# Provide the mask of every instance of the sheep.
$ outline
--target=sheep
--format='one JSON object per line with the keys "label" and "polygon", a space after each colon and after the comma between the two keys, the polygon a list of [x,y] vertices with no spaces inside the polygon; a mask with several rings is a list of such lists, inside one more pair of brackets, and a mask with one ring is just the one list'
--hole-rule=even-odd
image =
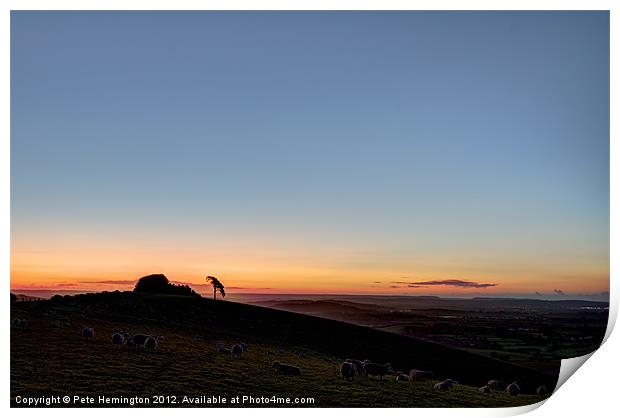
{"label": "sheep", "polygon": [[381,381],[384,375],[389,373],[392,371],[390,363],[385,364],[381,364],[369,362],[363,364],[364,376],[367,379],[369,375],[374,376],[379,376]]}
{"label": "sheep", "polygon": [[286,375],[297,376],[301,376],[302,372],[300,368],[296,366],[285,364],[283,364],[278,361],[274,361],[272,364],[272,368],[278,373]]}
{"label": "sheep", "polygon": [[433,388],[436,390],[451,390],[455,383],[457,382],[451,379],[447,379],[434,385]]}
{"label": "sheep", "polygon": [[231,355],[232,353],[231,349],[223,346],[218,346],[216,350],[218,354],[226,354]]}
{"label": "sheep", "polygon": [[521,390],[517,383],[518,382],[514,382],[507,386],[506,391],[509,394],[513,396],[517,396],[520,392]]}
{"label": "sheep", "polygon": [[128,347],[132,348],[136,347],[136,344],[133,338],[129,338],[125,340],[125,345]]}
{"label": "sheep", "polygon": [[505,389],[507,385],[506,382],[499,380],[490,380],[487,382],[487,386],[488,386],[493,390],[503,390]]}
{"label": "sheep", "polygon": [[142,334],[137,334],[133,336],[132,339],[136,347],[143,346],[144,346],[146,341],[150,336]]}
{"label": "sheep", "polygon": [[404,373],[397,373],[396,376],[396,381],[410,381],[409,375],[408,375]]}
{"label": "sheep", "polygon": [[409,373],[409,377],[411,381],[417,381],[431,378],[434,376],[433,372],[429,371],[425,371],[416,369],[412,369]]}
{"label": "sheep", "polygon": [[363,364],[360,360],[352,359],[345,359],[345,361],[354,365],[356,374],[360,377],[361,377],[364,375],[363,368]]}
{"label": "sheep", "polygon": [[352,363],[346,361],[341,364],[340,369],[341,375],[343,380],[352,380],[355,378],[356,372],[355,365]]}
{"label": "sheep", "polygon": [[15,318],[12,322],[12,326],[15,328],[25,329],[28,328],[29,324],[29,322],[27,319],[21,318]]}
{"label": "sheep", "polygon": [[480,393],[487,394],[493,393],[492,392],[492,390],[490,386],[486,385],[484,386],[483,386],[478,389]]}
{"label": "sheep", "polygon": [[548,390],[546,386],[542,385],[537,388],[536,393],[537,395],[542,396],[546,395],[548,392]]}
{"label": "sheep", "polygon": [[14,318],[12,322],[12,327],[15,328],[27,328],[28,324],[28,322],[26,319],[18,318]]}
{"label": "sheep", "polygon": [[241,356],[244,351],[244,349],[242,345],[240,344],[234,344],[230,350],[231,351],[231,355],[238,357],[242,357]]}
{"label": "sheep", "polygon": [[81,327],[80,335],[88,340],[92,340],[95,336],[95,332],[94,327],[91,327],[83,325]]}
{"label": "sheep", "polygon": [[121,348],[124,343],[124,336],[119,332],[114,332],[111,339],[113,348]]}
{"label": "sheep", "polygon": [[157,340],[155,337],[151,336],[149,336],[145,341],[144,346],[146,350],[151,351],[155,351],[157,347]]}

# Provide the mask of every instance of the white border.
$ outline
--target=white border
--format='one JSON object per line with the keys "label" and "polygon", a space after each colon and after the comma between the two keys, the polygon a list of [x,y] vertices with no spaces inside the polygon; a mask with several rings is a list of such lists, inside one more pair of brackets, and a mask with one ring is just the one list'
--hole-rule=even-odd
{"label": "white border", "polygon": [[[610,10],[611,36],[610,42],[611,86],[611,151],[611,215],[620,213],[618,193],[620,171],[617,167],[619,148],[617,134],[617,123],[613,116],[618,114],[618,87],[617,83],[618,65],[618,29],[619,19],[617,1],[606,0],[577,1],[530,0],[512,1],[415,1],[321,0],[305,1],[263,0],[229,0],[207,1],[187,0],[165,1],[161,0],[143,1],[134,0],[82,1],[71,0],[47,1],[26,1],[6,0],[1,3],[1,20],[0,55],[5,58],[0,72],[3,81],[0,88],[2,95],[0,118],[1,137],[0,142],[0,276],[8,289],[10,285],[10,71],[9,63],[10,51],[10,10],[107,10],[201,10],[205,9],[218,10],[357,10],[532,10]],[[534,413],[543,416],[581,416],[585,413],[603,413],[617,409],[614,377],[618,375],[619,369],[615,353],[620,353],[620,340],[614,335],[592,356],[594,364],[577,374],[589,374],[589,381],[574,379],[547,401],[548,407],[541,408]],[[455,416],[464,417],[507,416],[519,414],[536,409],[537,405],[526,407],[498,409],[428,409],[412,411],[408,409],[392,409],[385,411],[372,409],[349,412],[365,416],[387,413],[402,416],[422,413],[426,416],[435,417]],[[617,215],[610,218],[611,233],[610,250],[611,293],[610,316],[606,337],[609,338],[618,314],[618,265],[620,258],[618,251],[618,226]],[[2,390],[2,406],[9,408],[9,367],[10,363],[8,337],[9,309],[8,298],[5,298],[6,307],[2,311],[2,321],[5,326],[5,343],[1,345],[3,357]],[[73,416],[84,415],[84,410],[70,410],[48,409],[44,411],[13,409],[9,413],[19,416],[44,413],[54,415]],[[251,409],[251,413],[260,417],[288,416],[291,412],[285,409]],[[187,415],[224,414],[230,413],[228,409],[208,410],[183,410]],[[309,417],[318,411],[311,409],[300,409],[293,412],[301,417]],[[151,416],[167,416],[171,411],[152,409],[147,412]],[[111,411],[100,409],[94,409],[87,412],[96,416],[110,415]],[[318,413],[330,415],[348,413],[342,410],[322,409]],[[134,414],[139,411],[115,410],[113,414]]]}

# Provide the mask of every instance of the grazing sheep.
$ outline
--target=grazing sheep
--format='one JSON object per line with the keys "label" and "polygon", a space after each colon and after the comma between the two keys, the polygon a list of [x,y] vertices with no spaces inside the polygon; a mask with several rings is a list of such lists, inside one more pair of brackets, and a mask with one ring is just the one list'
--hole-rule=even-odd
{"label": "grazing sheep", "polygon": [[513,396],[517,396],[521,391],[520,387],[518,386],[517,382],[514,382],[507,386],[506,391],[509,394]]}
{"label": "grazing sheep", "polygon": [[83,325],[81,327],[80,335],[88,340],[92,340],[95,336],[95,332],[94,327],[90,327]]}
{"label": "grazing sheep", "polygon": [[507,385],[507,383],[503,381],[499,380],[490,380],[487,382],[487,386],[488,386],[493,390],[500,390],[500,391],[505,389]]}
{"label": "grazing sheep", "polygon": [[362,361],[354,359],[345,359],[345,363],[346,362],[353,364],[355,367],[356,374],[360,377],[362,377],[364,374]]}
{"label": "grazing sheep", "polygon": [[232,355],[237,357],[241,357],[241,356],[244,351],[243,346],[240,344],[234,344],[230,350]]}
{"label": "grazing sheep", "polygon": [[408,375],[404,373],[397,373],[396,376],[396,381],[410,381],[409,375]]}
{"label": "grazing sheep", "polygon": [[363,364],[364,378],[368,378],[369,375],[374,376],[379,376],[382,381],[383,376],[391,372],[392,370],[390,363],[385,364],[381,364],[369,362]]}
{"label": "grazing sheep", "polygon": [[548,390],[546,386],[542,385],[537,388],[536,393],[537,395],[542,396],[546,395],[548,392]]}
{"label": "grazing sheep", "polygon": [[28,320],[21,318],[14,318],[12,322],[12,327],[14,328],[18,328],[23,329],[28,328]]}
{"label": "grazing sheep", "polygon": [[157,341],[155,337],[151,336],[149,336],[146,340],[144,344],[145,349],[148,351],[155,351],[157,347]]}
{"label": "grazing sheep", "polygon": [[297,376],[301,376],[302,372],[300,368],[296,366],[285,364],[283,364],[275,360],[272,364],[272,368],[278,373],[286,375]]}
{"label": "grazing sheep", "polygon": [[230,348],[227,348],[223,346],[218,346],[216,350],[218,354],[224,354],[231,355],[232,353]]}
{"label": "grazing sheep", "polygon": [[112,336],[112,340],[111,338],[113,348],[122,348],[122,346],[124,342],[124,336],[119,332],[115,332]]}
{"label": "grazing sheep", "polygon": [[492,390],[490,386],[486,385],[482,387],[481,387],[478,389],[480,393],[487,394],[493,393],[492,392]]}
{"label": "grazing sheep", "polygon": [[416,381],[433,378],[434,374],[430,371],[425,371],[416,369],[412,369],[411,371],[410,369],[409,377],[411,381]]}
{"label": "grazing sheep", "polygon": [[457,382],[451,379],[447,379],[434,385],[433,388],[436,390],[451,390],[455,383]]}
{"label": "grazing sheep", "polygon": [[146,341],[150,336],[142,334],[137,334],[133,336],[132,339],[136,347],[143,346],[144,346]]}
{"label": "grazing sheep", "polygon": [[129,338],[125,340],[125,345],[128,347],[132,348],[136,347],[136,344],[133,338]]}
{"label": "grazing sheep", "polygon": [[356,373],[355,365],[353,363],[347,362],[346,361],[341,364],[340,369],[342,379],[350,380],[354,380]]}

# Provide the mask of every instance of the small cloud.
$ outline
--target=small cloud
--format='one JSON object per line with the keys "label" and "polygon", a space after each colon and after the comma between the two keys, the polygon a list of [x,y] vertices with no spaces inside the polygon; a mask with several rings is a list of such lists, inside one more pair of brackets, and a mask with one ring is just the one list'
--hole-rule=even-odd
{"label": "small cloud", "polygon": [[409,287],[441,286],[447,286],[469,288],[484,288],[498,286],[494,283],[482,283],[470,281],[451,279],[446,280],[434,280],[430,281],[408,282],[392,282],[398,284],[405,284]]}
{"label": "small cloud", "polygon": [[371,283],[378,284],[383,283],[380,281],[374,281]]}

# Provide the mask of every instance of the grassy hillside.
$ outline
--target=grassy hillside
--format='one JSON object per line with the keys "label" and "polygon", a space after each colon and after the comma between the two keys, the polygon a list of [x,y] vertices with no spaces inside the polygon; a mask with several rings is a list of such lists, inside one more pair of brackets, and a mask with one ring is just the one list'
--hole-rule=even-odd
{"label": "grassy hillside", "polygon": [[[183,396],[251,396],[314,397],[312,406],[391,407],[514,406],[539,402],[542,398],[531,394],[540,383],[554,388],[557,377],[427,342],[344,323],[248,305],[184,297],[146,296],[115,292],[106,294],[83,295],[58,301],[19,303],[12,305],[12,317],[24,317],[30,320],[29,329],[13,329],[11,335],[11,402],[18,396],[65,395],[124,396],[175,395],[179,403]],[[432,390],[433,381],[397,382],[389,375],[384,382],[374,378],[344,382],[339,375],[339,363],[345,357],[368,358],[377,362],[391,362],[395,369],[406,371],[414,367],[434,371],[439,378],[453,378],[463,383],[447,393]],[[165,340],[155,352],[124,348],[120,350],[111,348],[110,336],[114,328],[124,328],[133,333],[145,333],[165,336]],[[491,378],[519,381],[526,394],[515,397],[502,393],[481,395],[476,388]],[[215,342],[221,340],[230,345],[238,339],[248,344],[248,351],[239,359],[215,353]],[[304,370],[301,377],[278,376],[269,366],[273,360],[294,364]],[[94,325],[97,334],[93,342],[83,341],[78,335],[81,324]]]}

